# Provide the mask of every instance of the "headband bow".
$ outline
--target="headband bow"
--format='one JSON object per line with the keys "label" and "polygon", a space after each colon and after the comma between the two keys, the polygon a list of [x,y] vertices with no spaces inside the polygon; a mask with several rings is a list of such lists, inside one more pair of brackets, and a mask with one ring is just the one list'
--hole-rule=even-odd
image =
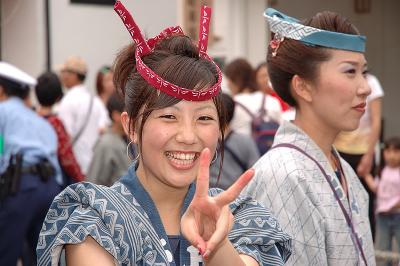
{"label": "headband bow", "polygon": [[[324,47],[357,52],[365,52],[365,44],[366,38],[365,36],[342,33],[324,30],[308,26],[303,25],[296,19],[286,15],[272,8],[265,9],[264,15],[268,20],[271,31],[275,33],[276,38],[271,42],[271,46],[276,54],[276,50],[279,46],[279,40],[281,41],[286,38],[297,40],[302,42],[308,45],[315,46],[315,45]],[[273,41],[275,42],[275,47],[272,47],[274,45]]]}
{"label": "headband bow", "polygon": [[152,53],[157,42],[169,36],[177,34],[183,35],[182,29],[178,26],[168,28],[164,30],[158,35],[152,38],[145,40],[139,28],[133,19],[131,15],[119,0],[115,2],[114,9],[120,17],[135,43],[137,47],[135,52],[136,68],[138,72],[150,85],[163,92],[176,98],[183,99],[189,101],[201,101],[208,100],[218,95],[218,93],[221,88],[222,75],[220,69],[210,57],[206,53],[208,41],[208,36],[211,12],[211,8],[209,7],[203,6],[201,10],[199,38],[198,44],[199,56],[213,63],[217,70],[218,74],[218,80],[213,86],[207,89],[199,91],[196,91],[180,87],[169,82],[161,78],[142,61],[142,57],[151,53]]}

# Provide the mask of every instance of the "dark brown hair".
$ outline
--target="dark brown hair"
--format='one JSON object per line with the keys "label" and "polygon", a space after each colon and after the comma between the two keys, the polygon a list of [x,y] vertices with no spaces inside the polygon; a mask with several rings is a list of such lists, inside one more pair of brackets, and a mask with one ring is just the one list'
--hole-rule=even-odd
{"label": "dark brown hair", "polygon": [[[218,73],[216,68],[213,63],[199,56],[198,48],[193,43],[187,36],[176,35],[162,40],[155,46],[154,52],[143,57],[142,59],[145,64],[163,79],[181,87],[198,91],[215,84],[218,79]],[[171,96],[153,87],[146,82],[136,70],[135,50],[136,48],[135,44],[131,44],[123,49],[117,56],[114,65],[114,75],[113,79],[117,90],[123,94],[125,99],[125,107],[131,121],[130,130],[133,123],[137,123],[141,117],[141,122],[138,127],[139,143],[142,146],[142,136],[144,124],[152,111],[168,107],[178,103],[181,100]],[[223,132],[226,127],[226,117],[221,98],[221,92],[219,95],[213,98],[218,114],[220,131],[222,138],[219,142],[221,155],[223,159],[223,143],[224,137]]]}
{"label": "dark brown hair", "polygon": [[[267,60],[269,76],[274,89],[281,98],[291,106],[296,106],[297,104],[291,93],[291,80],[295,74],[308,81],[315,81],[318,77],[318,71],[320,64],[330,59],[331,55],[330,50],[324,47],[307,45],[299,41],[285,38],[278,48],[276,56],[272,56],[272,48],[268,46]],[[306,20],[301,24],[330,31],[358,35],[359,31],[355,27],[349,20],[336,13],[328,11],[323,11]],[[273,38],[274,34],[270,37]]]}
{"label": "dark brown hair", "polygon": [[241,93],[244,89],[248,89],[252,92],[257,91],[257,87],[254,70],[250,63],[246,59],[240,58],[234,60],[225,66],[224,71],[225,75],[234,83],[239,87],[238,93]]}
{"label": "dark brown hair", "polygon": [[393,148],[397,150],[400,150],[400,137],[394,136],[389,138],[384,141],[384,149]]}
{"label": "dark brown hair", "polygon": [[102,66],[97,73],[96,80],[96,90],[98,95],[99,95],[103,94],[104,90],[103,81],[103,77],[104,79],[105,74],[113,70],[108,66]]}

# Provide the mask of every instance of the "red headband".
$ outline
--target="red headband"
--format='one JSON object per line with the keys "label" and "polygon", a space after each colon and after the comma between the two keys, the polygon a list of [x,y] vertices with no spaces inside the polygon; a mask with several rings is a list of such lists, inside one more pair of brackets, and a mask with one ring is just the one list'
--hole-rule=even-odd
{"label": "red headband", "polygon": [[216,96],[221,88],[222,75],[220,69],[210,57],[206,53],[207,48],[209,27],[211,12],[211,8],[203,6],[201,10],[200,26],[198,46],[200,57],[204,58],[213,63],[217,70],[218,74],[218,80],[213,86],[205,90],[196,91],[180,87],[169,82],[163,79],[147,66],[144,63],[141,58],[146,55],[152,53],[156,43],[161,40],[169,36],[177,34],[183,34],[182,29],[178,26],[168,28],[164,30],[158,35],[146,41],[137,25],[130,14],[119,0],[115,2],[114,9],[119,15],[137,46],[135,53],[136,64],[136,68],[140,75],[151,85],[157,89],[177,98],[189,101],[201,101],[208,100]]}

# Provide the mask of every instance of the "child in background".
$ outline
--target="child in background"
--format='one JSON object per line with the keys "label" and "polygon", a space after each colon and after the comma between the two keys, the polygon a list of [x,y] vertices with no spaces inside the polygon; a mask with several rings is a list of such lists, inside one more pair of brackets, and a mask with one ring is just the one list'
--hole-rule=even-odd
{"label": "child in background", "polygon": [[124,139],[125,135],[121,120],[121,114],[124,110],[124,102],[121,96],[115,93],[109,97],[106,105],[112,124],[99,139],[94,148],[93,158],[88,173],[88,181],[102,185],[111,186],[116,180],[127,172],[130,164],[130,160],[126,153],[127,141]]}
{"label": "child in background", "polygon": [[373,179],[372,175],[366,175],[365,180],[371,190],[377,194],[376,216],[377,227],[376,244],[376,249],[382,251],[392,251],[392,243],[393,237],[397,242],[397,252],[400,252],[400,170],[400,137],[392,137],[385,141],[384,152],[383,150],[384,165],[379,178]]}
{"label": "child in background", "polygon": [[[235,109],[235,103],[229,94],[222,93],[222,100],[225,107],[228,126],[227,124],[224,134],[225,137],[224,142],[224,156],[218,156],[212,164],[210,170],[210,186],[214,187],[214,186],[225,190],[231,186],[242,173],[248,169],[259,159],[260,155],[256,144],[250,136],[238,133],[231,129],[229,125],[233,117]],[[223,162],[221,172],[220,169],[221,159]]]}

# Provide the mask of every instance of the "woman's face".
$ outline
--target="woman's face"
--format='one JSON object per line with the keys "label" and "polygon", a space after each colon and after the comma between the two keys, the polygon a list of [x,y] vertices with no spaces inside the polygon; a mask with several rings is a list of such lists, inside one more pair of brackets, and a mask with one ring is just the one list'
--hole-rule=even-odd
{"label": "woman's face", "polygon": [[170,187],[179,188],[184,188],[190,185],[196,178],[199,161],[200,152],[207,147],[214,155],[220,133],[218,115],[216,107],[213,100],[198,102],[189,102],[184,100],[172,106],[158,110],[153,111],[146,121],[143,130],[140,162],[137,171],[139,178],[145,178],[147,182],[156,183],[160,182]]}
{"label": "woman's face", "polygon": [[115,91],[115,87],[113,81],[113,72],[111,71],[109,71],[104,74],[102,82],[103,82],[104,93],[107,95],[112,95]]}
{"label": "woman's face", "polygon": [[319,68],[318,78],[311,86],[311,109],[318,121],[327,127],[339,131],[351,131],[358,127],[360,118],[364,114],[366,106],[366,99],[371,91],[366,79],[367,63],[363,54],[355,52],[339,50],[331,50],[331,58],[327,61],[322,63]]}
{"label": "woman's face", "polygon": [[268,76],[267,67],[265,66],[263,66],[259,68],[256,74],[256,76],[257,84],[260,90],[266,93],[271,93],[272,91],[272,89],[270,85],[269,74]]}
{"label": "woman's face", "polygon": [[230,79],[228,78],[226,78],[228,87],[230,90],[232,95],[234,95],[238,94],[240,89],[238,85]]}
{"label": "woman's face", "polygon": [[387,147],[389,148],[385,148],[383,153],[386,165],[393,168],[398,167],[400,166],[400,149],[396,149],[395,147]]}

